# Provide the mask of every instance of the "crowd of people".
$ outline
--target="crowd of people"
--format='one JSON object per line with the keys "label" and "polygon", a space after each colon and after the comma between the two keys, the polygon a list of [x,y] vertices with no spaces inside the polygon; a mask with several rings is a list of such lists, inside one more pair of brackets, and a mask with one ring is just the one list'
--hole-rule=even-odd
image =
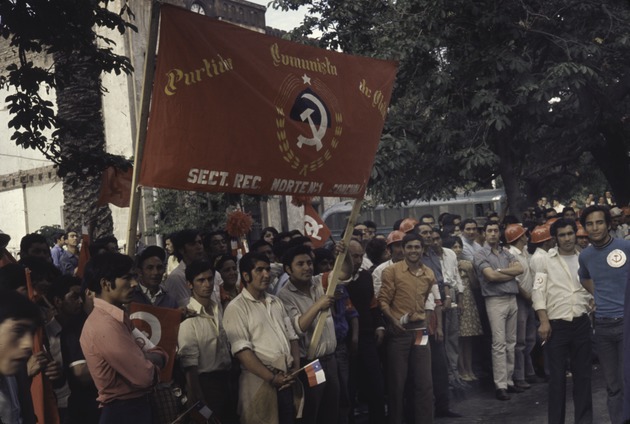
{"label": "crowd of people", "polygon": [[[479,378],[493,382],[497,401],[511,401],[534,384],[548,384],[548,423],[564,423],[567,375],[572,377],[575,423],[597,423],[593,416],[591,385],[592,360],[599,360],[606,383],[608,413],[613,424],[630,419],[630,403],[624,390],[624,330],[625,294],[630,275],[630,208],[608,203],[605,195],[601,204],[548,205],[544,197],[520,218],[489,213],[483,222],[451,214],[402,219],[386,230],[369,221],[355,225],[349,244],[329,242],[318,248],[298,230],[282,232],[266,227],[247,253],[232,251],[229,237],[222,231],[183,230],[165,237],[165,247],[140,245],[134,259],[119,253],[117,239],[107,236],[89,243],[89,262],[80,265],[79,231],[56,233],[53,248],[41,234],[28,234],[20,242],[19,261],[13,261],[5,248],[11,236],[0,232],[0,389],[0,423],[36,423],[29,382],[40,373],[53,384],[59,423],[163,423],[182,422],[259,423],[353,423],[359,405],[366,405],[369,423],[431,423],[438,417],[458,417],[452,395],[476,385]],[[128,308],[132,302],[176,310],[179,323],[175,364],[169,381],[159,378],[170,359],[167,350],[155,345],[132,324]],[[346,257],[333,278],[340,280],[332,294],[326,294],[337,255]],[[43,345],[33,353],[33,333],[43,325]],[[315,379],[303,369],[314,365],[326,380]],[[321,316],[321,336],[312,338]],[[33,303],[27,300],[29,284]]]}

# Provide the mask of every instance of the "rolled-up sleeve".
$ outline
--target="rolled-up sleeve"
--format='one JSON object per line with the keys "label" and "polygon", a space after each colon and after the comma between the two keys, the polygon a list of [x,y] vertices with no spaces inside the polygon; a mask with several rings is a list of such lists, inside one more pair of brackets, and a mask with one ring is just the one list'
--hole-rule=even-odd
{"label": "rolled-up sleeve", "polygon": [[547,285],[547,274],[543,272],[536,272],[534,277],[534,281],[532,293],[532,297],[533,307],[535,311],[547,309],[546,301]]}
{"label": "rolled-up sleeve", "polygon": [[246,315],[241,312],[238,308],[231,304],[225,310],[223,321],[223,325],[230,343],[232,355],[235,355],[239,352],[248,349],[253,350],[253,345],[251,341],[251,337],[248,330],[248,324],[246,320]]}
{"label": "rolled-up sleeve", "polygon": [[183,321],[179,328],[178,338],[178,345],[179,347],[178,354],[181,364],[184,368],[194,366],[198,366],[199,362],[199,347],[191,319]]}

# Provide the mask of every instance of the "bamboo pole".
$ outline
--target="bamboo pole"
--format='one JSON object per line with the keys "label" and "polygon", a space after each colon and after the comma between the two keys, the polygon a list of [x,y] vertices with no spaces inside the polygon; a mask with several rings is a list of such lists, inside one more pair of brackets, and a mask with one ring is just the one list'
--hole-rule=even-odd
{"label": "bamboo pole", "polygon": [[146,139],[150,103],[154,77],[155,59],[157,48],[160,8],[160,2],[154,0],[152,5],[148,41],[144,65],[143,86],[141,101],[141,110],[136,131],[136,139],[134,163],[132,180],[127,241],[127,247],[126,251],[127,255],[132,256],[135,254],[135,242],[139,210],[140,196],[140,189],[138,186],[138,182],[142,161],[144,146]]}
{"label": "bamboo pole", "polygon": [[[351,213],[342,239],[346,249],[336,257],[334,266],[329,279],[329,284],[326,293],[329,296],[334,296],[337,285],[339,281],[338,277],[347,255],[347,248],[352,236],[353,230],[360,211],[363,200],[361,199],[355,199]],[[309,347],[307,355],[307,359],[315,359],[314,356],[317,346],[319,343],[327,317],[330,313],[330,308],[323,311],[319,314],[315,328]]]}

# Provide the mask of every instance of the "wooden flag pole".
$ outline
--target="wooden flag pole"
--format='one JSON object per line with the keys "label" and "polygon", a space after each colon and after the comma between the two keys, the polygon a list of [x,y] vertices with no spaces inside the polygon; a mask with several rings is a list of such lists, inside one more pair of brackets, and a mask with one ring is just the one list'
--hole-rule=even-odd
{"label": "wooden flag pole", "polygon": [[[347,255],[347,248],[352,236],[352,233],[360,211],[363,200],[361,199],[355,199],[351,213],[342,239],[346,249],[337,256],[333,269],[330,275],[328,287],[326,293],[329,296],[334,296],[337,285],[339,281],[338,277]],[[309,347],[307,355],[307,359],[314,359],[315,352],[320,340],[326,320],[330,312],[330,308],[323,311],[319,314],[315,328]]]}
{"label": "wooden flag pole", "polygon": [[131,191],[126,254],[132,257],[135,253],[135,244],[140,200],[138,183],[147,131],[147,127],[151,97],[151,93],[153,85],[158,36],[160,9],[160,1],[153,1],[152,5],[149,32],[148,41],[144,65],[143,88],[141,99],[141,111],[136,130],[136,138],[134,162]]}

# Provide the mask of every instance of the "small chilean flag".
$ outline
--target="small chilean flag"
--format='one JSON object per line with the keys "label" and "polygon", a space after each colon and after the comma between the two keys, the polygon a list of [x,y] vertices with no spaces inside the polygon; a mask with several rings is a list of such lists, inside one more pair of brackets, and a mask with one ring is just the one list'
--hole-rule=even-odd
{"label": "small chilean flag", "polygon": [[309,386],[313,387],[322,383],[326,381],[325,374],[324,370],[323,370],[319,359],[317,359],[305,366],[305,371],[308,378]]}

